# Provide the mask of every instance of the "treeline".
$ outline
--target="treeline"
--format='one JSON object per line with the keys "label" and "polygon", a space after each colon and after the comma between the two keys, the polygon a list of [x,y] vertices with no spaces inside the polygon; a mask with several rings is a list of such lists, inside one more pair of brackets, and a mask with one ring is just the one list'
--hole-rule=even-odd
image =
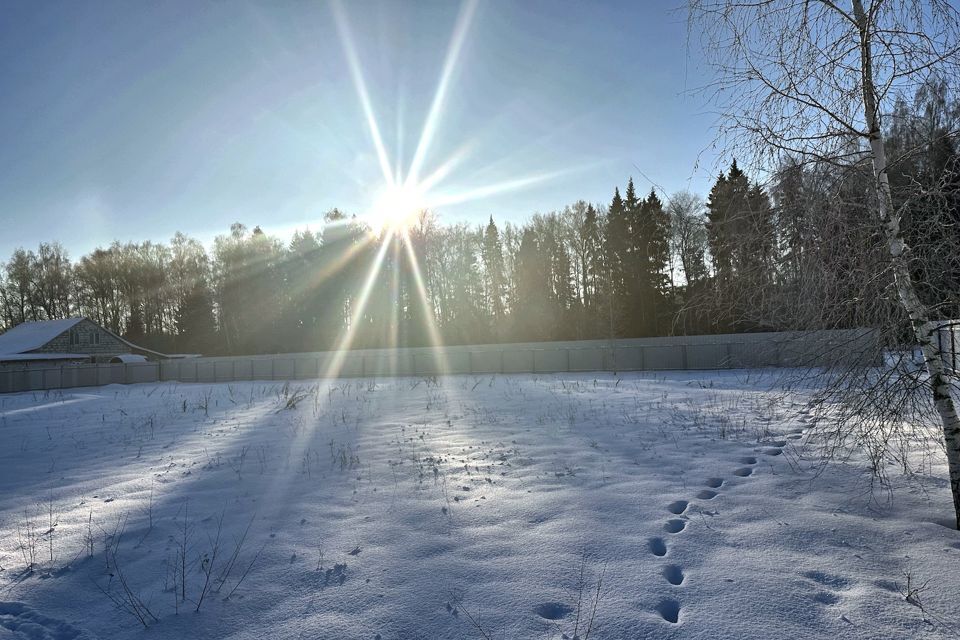
{"label": "treeline", "polygon": [[[72,261],[61,245],[43,243],[35,250],[17,249],[0,270],[0,324],[7,328],[26,321],[84,315],[138,343],[169,352],[242,353],[325,350],[343,344],[347,334],[353,347],[553,340],[865,326],[887,321],[898,314],[880,221],[871,216],[870,168],[860,163],[797,162],[786,156],[761,186],[734,162],[715,182],[706,200],[689,192],[638,195],[632,179],[606,203],[575,202],[561,211],[534,215],[526,224],[442,225],[427,211],[404,237],[374,231],[337,210],[327,213],[319,231],[298,231],[288,243],[237,223],[209,247],[178,232],[169,242],[115,243]],[[891,178],[923,298],[944,318],[960,318],[960,158],[953,132],[960,130],[960,108],[934,85],[921,90],[914,104],[899,104],[889,123],[889,155],[896,160]]]}

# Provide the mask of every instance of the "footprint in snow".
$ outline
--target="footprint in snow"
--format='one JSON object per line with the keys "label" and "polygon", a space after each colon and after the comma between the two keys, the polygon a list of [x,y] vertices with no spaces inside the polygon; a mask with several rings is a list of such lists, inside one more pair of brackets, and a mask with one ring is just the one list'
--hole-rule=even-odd
{"label": "footprint in snow", "polygon": [[724,481],[720,478],[712,477],[714,478],[708,478],[705,483],[706,486],[712,488],[717,488],[721,487]]}
{"label": "footprint in snow", "polygon": [[780,448],[772,447],[771,448],[767,448],[761,451],[766,455],[771,456],[778,456],[782,454],[782,450]]}
{"label": "footprint in snow", "polygon": [[680,566],[672,564],[670,565],[666,565],[663,569],[663,576],[671,585],[680,585],[684,582],[685,576]]}
{"label": "footprint in snow", "polygon": [[741,457],[738,461],[741,464],[749,465],[753,465],[757,463],[757,458],[750,456]]}
{"label": "footprint in snow", "polygon": [[11,632],[15,638],[23,637],[32,640],[89,640],[90,636],[85,632],[63,621],[42,615],[21,602],[6,602],[0,601],[0,628]]}
{"label": "footprint in snow", "polygon": [[700,500],[711,500],[717,496],[717,492],[710,490],[702,490],[696,494],[696,498]]}
{"label": "footprint in snow", "polygon": [[744,467],[734,470],[733,473],[734,475],[740,477],[750,477],[753,473],[753,469],[749,467]]}
{"label": "footprint in snow", "polygon": [[549,620],[559,620],[571,613],[573,608],[565,604],[554,602],[538,604],[534,609],[535,613],[542,618]]}
{"label": "footprint in snow", "polygon": [[678,500],[671,503],[667,506],[667,510],[671,513],[678,515],[682,514],[687,508],[689,503],[685,500]]}
{"label": "footprint in snow", "polygon": [[667,548],[663,539],[659,537],[653,537],[648,540],[648,548],[653,555],[660,557],[665,556],[667,552]]}
{"label": "footprint in snow", "polygon": [[847,578],[819,571],[808,571],[801,574],[805,577],[819,584],[836,589],[843,589],[848,587],[852,583]]}
{"label": "footprint in snow", "polygon": [[668,533],[675,534],[680,532],[684,530],[686,526],[686,521],[682,519],[670,519],[665,523],[664,528]]}
{"label": "footprint in snow", "polygon": [[655,609],[660,616],[666,621],[673,624],[678,623],[681,609],[680,604],[677,600],[671,599],[664,599],[657,605]]}
{"label": "footprint in snow", "polygon": [[786,440],[776,440],[778,441],[774,441],[767,443],[767,444],[772,447],[784,447],[788,444]]}

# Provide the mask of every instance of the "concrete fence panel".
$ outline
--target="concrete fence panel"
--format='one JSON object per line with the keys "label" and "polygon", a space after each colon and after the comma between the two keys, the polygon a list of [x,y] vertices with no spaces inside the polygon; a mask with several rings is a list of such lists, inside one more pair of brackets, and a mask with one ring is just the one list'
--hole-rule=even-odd
{"label": "concrete fence panel", "polygon": [[229,382],[234,380],[234,362],[229,360],[225,360],[221,361],[213,362],[213,375],[215,380],[219,382]]}
{"label": "concrete fence panel", "polygon": [[605,369],[605,350],[601,348],[573,348],[569,350],[570,364],[570,371],[599,371]]}
{"label": "concrete fence panel", "polygon": [[294,370],[296,379],[311,379],[318,378],[320,374],[319,367],[319,360],[315,357],[298,357],[294,359]]}
{"label": "concrete fence panel", "polygon": [[618,371],[640,371],[644,370],[644,358],[645,354],[643,345],[634,347],[615,347],[613,350],[611,369]]}
{"label": "concrete fence panel", "polygon": [[243,380],[248,381],[254,379],[253,370],[253,361],[245,359],[239,359],[234,362],[234,380]]}
{"label": "concrete fence panel", "polygon": [[503,356],[503,373],[521,373],[536,372],[535,364],[535,353],[533,349],[518,349],[516,350],[505,350],[502,352]]}
{"label": "concrete fence panel", "polygon": [[503,371],[503,351],[471,351],[470,354],[472,373],[483,374],[488,374],[499,373]]}
{"label": "concrete fence panel", "polygon": [[685,368],[694,370],[703,369],[708,370],[725,368],[727,365],[727,352],[726,345],[722,344],[692,344],[686,346],[686,364]]}
{"label": "concrete fence panel", "polygon": [[445,368],[446,372],[453,374],[467,374],[472,373],[472,360],[473,356],[467,351],[446,351],[442,349],[436,349],[435,355]]}
{"label": "concrete fence panel", "polygon": [[289,380],[294,378],[294,357],[277,357],[273,359],[273,379],[278,380]]}
{"label": "concrete fence panel", "polygon": [[779,365],[779,345],[775,342],[742,341],[729,343],[729,353],[728,368],[752,368],[775,367]]}
{"label": "concrete fence panel", "polygon": [[274,360],[257,359],[259,360],[251,360],[251,372],[253,380],[271,380],[274,376]]}
{"label": "concrete fence panel", "polygon": [[686,355],[685,351],[687,345],[656,346],[658,345],[643,347],[643,370],[681,370],[686,368],[685,363]]}
{"label": "concrete fence panel", "polygon": [[347,354],[341,358],[334,356],[334,363],[338,358],[340,361],[340,365],[331,371],[331,375],[338,377],[361,377],[366,375],[366,365],[364,356],[355,354]]}
{"label": "concrete fence panel", "polygon": [[429,376],[440,375],[444,369],[444,356],[439,351],[431,349],[432,350],[418,351],[413,354],[413,365],[414,374],[420,376]]}
{"label": "concrete fence panel", "polygon": [[75,384],[82,387],[97,386],[98,382],[97,365],[92,364],[90,365],[80,365],[75,368],[76,374]]}
{"label": "concrete fence panel", "polygon": [[43,389],[59,389],[62,385],[61,373],[59,369],[51,369],[53,368],[43,370]]}
{"label": "concrete fence panel", "polygon": [[565,349],[549,350],[546,349],[534,351],[534,359],[535,371],[539,373],[550,373],[565,372],[569,370],[569,350]]}
{"label": "concrete fence panel", "polygon": [[196,382],[205,383],[211,383],[216,381],[216,361],[210,361],[206,362],[202,361],[198,361],[196,364]]}

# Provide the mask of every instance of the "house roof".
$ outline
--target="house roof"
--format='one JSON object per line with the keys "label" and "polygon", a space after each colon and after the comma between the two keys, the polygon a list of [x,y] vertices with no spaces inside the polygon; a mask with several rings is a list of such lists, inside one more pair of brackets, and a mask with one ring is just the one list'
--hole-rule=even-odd
{"label": "house roof", "polygon": [[[0,335],[0,360],[8,361],[17,359],[21,360],[26,358],[11,358],[10,356],[27,353],[42,347],[59,335],[86,319],[82,317],[29,322],[22,323]],[[165,354],[136,345],[101,326],[100,329],[134,350],[150,354],[160,358],[167,358]],[[71,357],[89,357],[90,354],[77,356],[73,354],[53,354]],[[46,359],[41,357],[31,359]]]}
{"label": "house roof", "polygon": [[82,321],[82,317],[29,322],[22,323],[0,335],[0,356],[25,353],[42,347],[59,335]]}

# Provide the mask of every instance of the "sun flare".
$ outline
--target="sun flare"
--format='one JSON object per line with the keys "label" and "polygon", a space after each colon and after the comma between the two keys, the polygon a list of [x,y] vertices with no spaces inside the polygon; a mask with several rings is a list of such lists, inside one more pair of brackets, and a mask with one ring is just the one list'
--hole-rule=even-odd
{"label": "sun flare", "polygon": [[417,185],[403,184],[393,184],[384,188],[377,197],[371,209],[371,224],[377,231],[403,231],[415,225],[422,211],[427,208],[425,196]]}

